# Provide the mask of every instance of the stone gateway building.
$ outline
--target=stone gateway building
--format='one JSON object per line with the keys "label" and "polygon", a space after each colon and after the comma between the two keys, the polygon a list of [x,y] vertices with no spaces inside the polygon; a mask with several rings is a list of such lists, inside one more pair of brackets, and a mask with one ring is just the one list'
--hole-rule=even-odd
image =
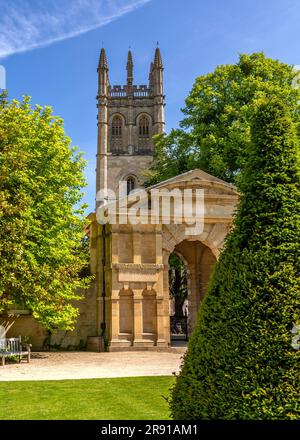
{"label": "stone gateway building", "polygon": [[[152,136],[164,132],[163,65],[160,50],[156,48],[154,59],[150,65],[148,85],[134,85],[132,53],[128,52],[126,86],[110,85],[108,65],[105,52],[102,47],[98,67],[98,137],[96,174],[97,208],[105,207],[114,191],[119,199],[126,200],[122,205],[116,203],[115,221],[103,225],[98,222],[97,211],[89,215],[90,223],[88,233],[90,238],[91,270],[95,277],[93,284],[84,294],[84,299],[78,304],[80,315],[74,332],[58,332],[49,336],[33,319],[28,312],[17,310],[2,316],[0,322],[7,330],[7,336],[23,335],[30,338],[36,350],[51,345],[58,348],[75,349],[86,347],[91,350],[153,350],[171,345],[169,274],[169,258],[174,252],[183,261],[187,276],[188,325],[189,331],[193,328],[200,303],[206,292],[211,273],[231,224],[238,196],[233,186],[200,170],[194,170],[175,177],[145,190],[139,204],[140,212],[144,213],[140,222],[124,221],[124,211],[131,217],[136,190],[143,187],[143,173],[149,166],[152,159],[154,146]],[[169,199],[169,220],[164,213],[159,211],[153,223],[145,213],[151,207],[153,190],[172,195]],[[190,189],[189,212],[197,214],[192,218],[202,226],[197,234],[191,227],[190,218],[186,216],[178,217],[178,207],[181,203],[180,195]],[[200,190],[204,196],[204,211],[198,215],[196,211],[194,194]]]}

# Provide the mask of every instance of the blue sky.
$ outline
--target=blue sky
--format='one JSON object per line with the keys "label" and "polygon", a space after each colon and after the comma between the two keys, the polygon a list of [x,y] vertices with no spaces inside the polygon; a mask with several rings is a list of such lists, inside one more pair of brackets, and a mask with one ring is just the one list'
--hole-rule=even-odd
{"label": "blue sky", "polygon": [[197,76],[211,71],[219,64],[235,63],[238,53],[249,53],[262,50],[269,56],[293,64],[300,64],[299,26],[300,18],[300,0],[93,0],[0,0],[0,63],[5,67],[10,98],[19,98],[24,94],[31,95],[34,103],[53,106],[54,113],[64,117],[66,132],[80,149],[86,152],[85,156],[89,162],[86,171],[88,183],[85,200],[89,205],[88,212],[94,208],[95,186],[96,121],[97,64],[102,41],[106,50],[111,84],[124,83],[127,50],[130,45],[134,59],[134,75],[136,83],[145,84],[148,78],[149,65],[158,40],[161,50],[165,68],[164,72],[166,103],[166,130],[177,126],[181,118],[180,109]]}

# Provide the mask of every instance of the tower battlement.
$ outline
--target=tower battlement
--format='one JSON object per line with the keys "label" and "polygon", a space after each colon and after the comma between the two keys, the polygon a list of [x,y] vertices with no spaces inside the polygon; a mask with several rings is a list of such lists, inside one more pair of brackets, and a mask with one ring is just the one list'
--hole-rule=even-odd
{"label": "tower battlement", "polygon": [[151,97],[152,95],[152,91],[150,87],[146,85],[138,85],[140,86],[135,85],[131,86],[123,85],[124,86],[119,85],[115,85],[113,86],[109,86],[108,93],[109,97],[113,99],[113,98],[126,97],[132,96],[135,97]]}

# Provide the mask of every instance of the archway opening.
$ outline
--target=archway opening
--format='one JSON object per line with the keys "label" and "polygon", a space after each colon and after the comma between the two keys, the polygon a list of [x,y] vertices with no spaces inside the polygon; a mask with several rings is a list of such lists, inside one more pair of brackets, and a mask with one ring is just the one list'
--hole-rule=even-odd
{"label": "archway opening", "polygon": [[[167,286],[167,290],[169,297],[170,344],[174,346],[183,346],[186,341],[193,330],[196,323],[199,308],[202,300],[206,294],[213,269],[216,262],[216,258],[211,249],[205,244],[198,240],[193,240],[185,239],[175,245],[171,253],[166,253],[169,271],[166,275]],[[185,304],[186,311],[180,308]],[[176,271],[176,265],[179,270]]]}
{"label": "archway opening", "polygon": [[188,341],[188,273],[186,264],[181,256],[178,253],[174,252],[170,254],[169,261],[169,293],[170,315],[170,330],[171,342],[176,341]]}

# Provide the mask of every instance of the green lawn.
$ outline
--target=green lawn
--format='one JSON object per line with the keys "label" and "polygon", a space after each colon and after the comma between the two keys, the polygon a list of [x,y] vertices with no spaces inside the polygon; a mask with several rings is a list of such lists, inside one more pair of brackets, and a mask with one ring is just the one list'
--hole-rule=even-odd
{"label": "green lawn", "polygon": [[134,419],[140,420],[163,419],[169,419],[168,405],[164,398],[168,396],[170,388],[174,382],[174,378],[167,376],[159,377],[134,377],[126,378],[46,381],[0,382],[0,419],[48,419],[96,419],[100,420],[113,419],[119,420]]}

